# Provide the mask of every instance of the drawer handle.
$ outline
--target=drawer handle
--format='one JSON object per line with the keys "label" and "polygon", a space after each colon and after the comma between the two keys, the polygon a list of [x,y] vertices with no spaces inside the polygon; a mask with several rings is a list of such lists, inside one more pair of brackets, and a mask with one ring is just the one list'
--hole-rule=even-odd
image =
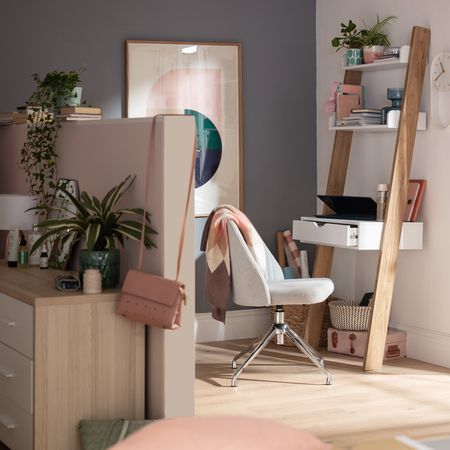
{"label": "drawer handle", "polygon": [[5,378],[9,379],[17,377],[16,376],[16,374],[10,372],[0,367],[0,375]]}
{"label": "drawer handle", "polygon": [[11,326],[11,327],[16,325],[16,323],[15,322],[8,319],[2,318],[0,316],[0,323],[5,324],[3,325]]}
{"label": "drawer handle", "polygon": [[17,426],[12,420],[12,419],[5,415],[0,415],[0,424],[4,427],[9,430],[13,430],[13,429],[17,428]]}

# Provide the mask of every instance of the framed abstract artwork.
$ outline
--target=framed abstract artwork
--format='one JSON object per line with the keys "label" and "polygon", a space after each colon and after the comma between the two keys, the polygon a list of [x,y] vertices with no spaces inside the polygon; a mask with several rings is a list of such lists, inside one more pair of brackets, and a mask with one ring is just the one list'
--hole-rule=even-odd
{"label": "framed abstract artwork", "polygon": [[126,60],[126,116],[130,118],[153,116],[157,114],[181,114],[194,116],[197,130],[197,141],[195,175],[195,215],[199,217],[208,215],[212,209],[221,204],[229,204],[242,209],[242,100],[241,45],[234,43],[164,42],[127,40],[125,44]]}

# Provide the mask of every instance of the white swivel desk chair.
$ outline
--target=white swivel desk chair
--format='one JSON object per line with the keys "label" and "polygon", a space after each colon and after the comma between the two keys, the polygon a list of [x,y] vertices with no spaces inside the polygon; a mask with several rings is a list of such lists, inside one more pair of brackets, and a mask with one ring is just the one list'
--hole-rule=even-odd
{"label": "white swivel desk chair", "polygon": [[[231,384],[236,387],[238,377],[241,373],[260,352],[264,349],[274,336],[277,336],[277,343],[282,343],[286,334],[294,343],[326,376],[326,384],[330,385],[332,381],[331,373],[325,368],[323,357],[311,346],[296,334],[284,320],[284,312],[283,305],[306,305],[324,302],[334,290],[333,282],[329,279],[310,278],[300,279],[285,279],[281,268],[267,247],[264,245],[266,256],[266,272],[262,273],[249,250],[240,231],[234,222],[229,221],[227,225],[228,229],[231,265],[233,301],[238,305],[256,307],[266,307],[275,306],[276,310],[274,322],[269,330],[262,338],[257,340],[233,359],[232,364],[234,371]],[[237,360],[251,352],[238,368]]]}

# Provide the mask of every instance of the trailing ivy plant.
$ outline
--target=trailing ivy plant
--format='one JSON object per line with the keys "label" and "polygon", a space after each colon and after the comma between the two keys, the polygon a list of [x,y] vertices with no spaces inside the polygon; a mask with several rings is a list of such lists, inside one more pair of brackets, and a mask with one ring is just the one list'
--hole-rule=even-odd
{"label": "trailing ivy plant", "polygon": [[36,89],[26,103],[27,125],[27,138],[22,148],[20,162],[22,167],[25,171],[30,193],[35,197],[39,212],[40,219],[46,217],[53,198],[57,179],[57,162],[56,141],[61,122],[56,115],[56,105],[62,100],[64,104],[73,97],[72,91],[80,80],[80,73],[85,69],[83,67],[69,72],[55,71],[49,73],[42,78],[37,74],[33,74],[33,79],[36,84]]}

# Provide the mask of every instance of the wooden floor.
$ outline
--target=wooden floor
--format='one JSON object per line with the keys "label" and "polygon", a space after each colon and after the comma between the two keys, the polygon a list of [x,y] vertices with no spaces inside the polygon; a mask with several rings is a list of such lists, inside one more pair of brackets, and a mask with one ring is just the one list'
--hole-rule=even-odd
{"label": "wooden floor", "polygon": [[310,432],[322,439],[343,446],[374,439],[382,439],[402,434],[415,438],[425,438],[440,435],[450,435],[450,370],[406,358],[392,360],[385,364],[383,371],[367,373],[361,370],[362,359],[323,352],[327,366],[333,375],[333,386],[323,385],[325,379],[321,372],[293,348],[272,345],[266,350],[241,374],[237,388],[230,388],[231,358],[250,343],[246,340],[219,343],[205,343],[197,345],[196,394],[196,415],[242,415],[273,419]]}

